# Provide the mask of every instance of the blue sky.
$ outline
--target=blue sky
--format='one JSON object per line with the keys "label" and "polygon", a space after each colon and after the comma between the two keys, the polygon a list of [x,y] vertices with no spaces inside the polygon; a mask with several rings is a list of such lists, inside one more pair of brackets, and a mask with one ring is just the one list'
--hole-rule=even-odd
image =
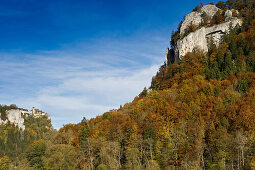
{"label": "blue sky", "polygon": [[[187,13],[191,12],[194,7],[200,4],[200,0],[165,0],[159,1],[151,0],[50,0],[0,0],[0,7],[0,100],[0,104],[17,104],[17,106],[29,109],[33,106],[40,108],[51,116],[54,128],[60,128],[63,124],[79,122],[84,116],[89,119],[131,101],[145,86],[149,87],[152,77],[163,63],[165,50],[169,45],[171,33]],[[212,2],[205,0],[205,4]]]}

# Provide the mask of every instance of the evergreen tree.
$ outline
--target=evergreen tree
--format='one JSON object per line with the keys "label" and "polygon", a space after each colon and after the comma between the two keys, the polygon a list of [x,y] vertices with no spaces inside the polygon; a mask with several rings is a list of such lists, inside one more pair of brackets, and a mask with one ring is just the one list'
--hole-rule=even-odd
{"label": "evergreen tree", "polygon": [[139,95],[139,97],[146,97],[147,95],[147,88],[145,86],[143,90]]}
{"label": "evergreen tree", "polygon": [[88,127],[88,122],[85,117],[84,117],[82,121],[81,122],[81,129],[79,135],[79,141],[81,145],[82,143],[82,145],[86,143],[89,137],[90,133],[89,126]]}
{"label": "evergreen tree", "polygon": [[43,169],[44,167],[44,165],[42,159],[45,154],[46,149],[46,145],[44,141],[42,140],[38,140],[40,141],[35,141],[29,148],[26,154],[27,160],[29,161],[30,165],[31,166],[35,168],[36,169]]}

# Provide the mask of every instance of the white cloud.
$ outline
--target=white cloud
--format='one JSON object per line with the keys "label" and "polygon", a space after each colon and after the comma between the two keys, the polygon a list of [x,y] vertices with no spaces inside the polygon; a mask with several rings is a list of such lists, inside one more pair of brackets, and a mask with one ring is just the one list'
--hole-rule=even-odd
{"label": "white cloud", "polygon": [[[131,101],[134,97],[140,93],[144,86],[149,86],[151,78],[155,73],[158,68],[157,66],[153,66],[145,69],[130,71],[116,70],[111,74],[103,74],[97,77],[91,76],[76,76],[66,79],[62,82],[56,86],[52,86],[44,88],[41,90],[35,101],[41,105],[45,108],[52,108],[49,110],[54,110],[54,117],[58,118],[64,115],[71,121],[80,120],[84,116],[88,118],[94,117],[102,113]],[[90,74],[100,74],[97,72],[90,72]]]}
{"label": "white cloud", "polygon": [[[90,53],[84,46],[78,48],[79,50],[67,49],[64,50],[40,52],[35,54],[1,54],[0,68],[0,77],[3,77],[0,81],[0,103],[5,104],[9,104],[14,103],[21,107],[29,109],[33,106],[38,107],[51,115],[53,124],[55,128],[60,128],[62,124],[79,122],[83,116],[90,118],[131,101],[134,97],[140,93],[145,86],[149,87],[152,77],[158,69],[159,65],[163,63],[164,50],[162,50],[162,44],[156,45],[152,43],[145,44],[141,43],[128,44],[119,42],[118,46],[114,47],[117,43],[106,43],[107,45],[101,49],[92,49]],[[84,47],[85,50],[80,50]]]}

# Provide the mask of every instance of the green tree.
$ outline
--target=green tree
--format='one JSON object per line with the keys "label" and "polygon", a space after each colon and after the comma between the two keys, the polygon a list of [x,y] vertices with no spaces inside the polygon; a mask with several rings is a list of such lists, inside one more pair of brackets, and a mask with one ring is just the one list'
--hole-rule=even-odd
{"label": "green tree", "polygon": [[251,53],[247,56],[246,61],[247,71],[251,72],[255,72],[255,59],[253,54]]}
{"label": "green tree", "polygon": [[100,148],[100,152],[99,154],[101,162],[100,160],[100,162],[110,167],[110,169],[116,170],[121,168],[121,161],[120,163],[121,155],[121,148],[119,143],[117,142],[102,142]]}
{"label": "green tree", "polygon": [[44,141],[42,140],[38,140],[31,144],[31,145],[28,149],[27,154],[26,152],[26,157],[30,164],[30,166],[31,166],[38,169],[43,169],[44,167],[43,163],[42,158],[45,154],[46,149],[46,145]]}
{"label": "green tree", "polygon": [[79,141],[81,145],[82,145],[87,142],[88,137],[89,139],[90,132],[88,124],[88,122],[85,117],[84,117],[82,121],[81,122],[81,130],[79,136]]}
{"label": "green tree", "polygon": [[147,93],[147,88],[145,86],[143,90],[139,95],[139,97],[146,97]]}
{"label": "green tree", "polygon": [[93,164],[94,157],[93,152],[94,142],[90,137],[90,130],[88,124],[88,122],[85,117],[84,117],[82,121],[81,122],[81,128],[78,139],[79,139],[80,144],[79,149],[80,150],[84,160],[83,161],[87,163],[89,166],[89,168],[94,169],[94,162]]}
{"label": "green tree", "polygon": [[151,122],[149,123],[148,124],[145,129],[144,134],[144,139],[149,139],[150,138],[154,140],[156,140],[157,136],[156,135],[155,129],[153,124]]}
{"label": "green tree", "polygon": [[52,145],[48,147],[43,158],[43,161],[46,169],[57,170],[66,170],[75,169],[75,168],[77,164],[77,154],[75,151],[74,147],[69,145],[63,144],[59,144],[55,145]]}
{"label": "green tree", "polygon": [[246,93],[249,88],[250,83],[249,82],[248,78],[241,78],[243,79],[239,79],[238,82],[238,88],[239,92]]}
{"label": "green tree", "polygon": [[127,150],[126,153],[126,160],[127,158],[126,168],[129,169],[135,170],[138,169],[142,169],[142,164],[140,156],[141,154],[137,148],[131,148]]}
{"label": "green tree", "polygon": [[228,51],[225,56],[224,67],[224,73],[225,77],[230,76],[228,75],[233,75],[235,71],[234,69],[234,65],[232,59],[232,55],[230,51]]}

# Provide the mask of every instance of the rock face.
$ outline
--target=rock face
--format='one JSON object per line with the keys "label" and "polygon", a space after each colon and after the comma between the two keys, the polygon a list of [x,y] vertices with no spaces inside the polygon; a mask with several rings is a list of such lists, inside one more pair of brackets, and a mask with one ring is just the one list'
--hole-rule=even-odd
{"label": "rock face", "polygon": [[175,55],[182,59],[183,56],[189,52],[191,52],[196,49],[206,52],[208,51],[208,45],[211,40],[212,40],[215,45],[217,46],[221,43],[225,34],[229,33],[230,26],[231,24],[234,28],[237,25],[241,25],[242,21],[241,20],[236,18],[232,18],[232,19],[224,23],[210,27],[207,28],[203,27],[200,29],[196,31],[191,33],[182,39],[177,42],[177,45],[175,49]]}
{"label": "rock face", "polygon": [[167,64],[167,65],[171,63],[174,63],[175,61],[179,61],[179,59],[175,54],[174,50],[172,49],[167,48],[165,56],[165,64]]}
{"label": "rock face", "polygon": [[207,16],[210,20],[220,9],[218,8],[214,5],[207,5],[203,6],[200,10],[199,8],[199,11],[195,11],[185,16],[185,19],[180,29],[180,34],[183,35],[185,31],[188,27],[188,26],[192,24],[196,25],[200,25],[203,22],[202,15],[207,15]]}
{"label": "rock face", "polygon": [[188,27],[192,24],[198,26],[200,26],[204,21],[203,17],[206,16],[209,23],[210,23],[213,17],[218,11],[223,12],[214,5],[205,5],[200,9],[185,16],[185,19],[182,24],[180,30],[180,35],[183,39],[178,40],[173,50],[174,54],[171,53],[171,50],[167,49],[166,54],[166,59],[165,63],[168,64],[168,63],[181,60],[187,53],[197,49],[203,52],[208,52],[208,44],[212,41],[217,47],[221,43],[225,34],[229,33],[231,25],[234,29],[237,25],[241,26],[243,21],[237,18],[238,17],[233,17],[233,13],[239,14],[237,10],[227,10],[224,15],[225,19],[223,23],[209,27],[204,26],[194,32],[189,33],[187,36],[183,37]]}
{"label": "rock face", "polygon": [[[31,115],[36,118],[40,118],[41,116],[45,116],[46,114],[43,112],[33,107],[33,108],[30,112],[30,114],[27,110],[23,109],[14,109],[8,110],[6,111],[6,115],[7,119],[6,120],[2,120],[0,117],[0,124],[5,124],[9,121],[10,123],[15,125],[16,126],[20,129],[24,131],[25,129],[24,121],[27,115]],[[51,118],[47,115],[47,118],[49,119]],[[0,114],[2,114],[1,112]]]}
{"label": "rock face", "polygon": [[28,113],[26,110],[18,109],[13,109],[6,111],[6,113],[7,119],[4,121],[0,119],[0,124],[4,123],[4,124],[8,122],[9,121],[16,126],[22,130],[25,130],[24,119],[23,115],[24,116],[25,114],[29,114]]}

